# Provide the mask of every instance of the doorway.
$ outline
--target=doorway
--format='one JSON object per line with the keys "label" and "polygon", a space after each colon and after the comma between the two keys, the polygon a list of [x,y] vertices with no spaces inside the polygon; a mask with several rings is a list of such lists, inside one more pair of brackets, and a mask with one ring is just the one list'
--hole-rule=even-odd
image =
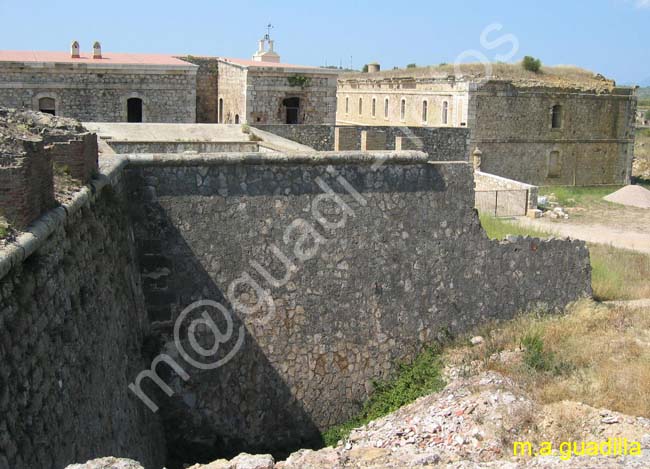
{"label": "doorway", "polygon": [[286,124],[299,124],[299,118],[300,98],[295,97],[284,99],[282,103],[286,110]]}
{"label": "doorway", "polygon": [[138,98],[129,98],[127,101],[127,122],[135,123],[139,123],[143,122],[143,103],[142,99]]}

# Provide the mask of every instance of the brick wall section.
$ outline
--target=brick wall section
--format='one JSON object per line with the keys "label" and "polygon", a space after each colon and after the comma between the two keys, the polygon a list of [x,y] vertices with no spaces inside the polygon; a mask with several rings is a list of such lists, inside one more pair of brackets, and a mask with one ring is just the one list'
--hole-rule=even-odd
{"label": "brick wall section", "polygon": [[67,169],[71,177],[80,181],[86,184],[98,171],[98,144],[96,134],[89,133],[78,137],[78,139],[55,143],[47,148],[52,158],[53,163]]}
{"label": "brick wall section", "polygon": [[361,151],[385,151],[387,146],[386,137],[386,132],[382,130],[372,129],[374,130],[366,130],[362,131],[361,136]]}
{"label": "brick wall section", "polygon": [[14,148],[13,153],[3,152],[0,156],[0,214],[6,218],[10,225],[18,229],[23,229],[43,213],[55,205],[52,168],[52,160],[49,152],[45,150],[41,139],[36,138],[32,140],[13,140]]}

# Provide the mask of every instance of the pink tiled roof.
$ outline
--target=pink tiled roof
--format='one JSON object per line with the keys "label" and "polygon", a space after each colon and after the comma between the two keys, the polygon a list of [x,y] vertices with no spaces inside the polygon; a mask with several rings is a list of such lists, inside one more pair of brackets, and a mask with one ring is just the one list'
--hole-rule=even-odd
{"label": "pink tiled roof", "polygon": [[102,59],[93,59],[92,54],[82,52],[79,58],[71,58],[70,53],[66,52],[28,51],[0,51],[0,62],[6,61],[19,62],[28,62],[41,63],[45,62],[68,63],[100,64],[105,65],[151,65],[174,66],[192,66],[187,62],[183,61],[171,55],[159,54],[139,54],[103,52]]}

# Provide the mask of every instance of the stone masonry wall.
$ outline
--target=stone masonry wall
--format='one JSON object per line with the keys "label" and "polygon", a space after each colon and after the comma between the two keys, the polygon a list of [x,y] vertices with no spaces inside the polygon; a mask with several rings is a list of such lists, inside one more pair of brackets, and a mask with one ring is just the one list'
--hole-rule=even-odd
{"label": "stone masonry wall", "polygon": [[218,83],[218,59],[214,57],[206,57],[184,56],[181,59],[199,66],[197,73],[196,94],[196,123],[218,123],[218,95],[217,91]]}
{"label": "stone masonry wall", "polygon": [[170,153],[193,152],[204,153],[227,152],[251,152],[258,151],[258,143],[237,141],[229,142],[170,141],[166,142],[162,141],[148,142],[107,140],[107,144],[118,154],[137,153]]}
{"label": "stone masonry wall", "polygon": [[344,128],[350,144],[346,149],[361,150],[361,135],[363,131],[380,130],[386,132],[386,150],[395,150],[396,137],[421,139],[422,146],[420,150],[430,154],[431,159],[438,161],[468,160],[469,130],[456,128],[430,128],[387,126],[376,127],[370,126],[357,126],[309,125],[266,125],[254,124],[255,127],[311,147],[319,151],[334,151],[335,136],[335,128]]}
{"label": "stone masonry wall", "polygon": [[[247,102],[246,106],[247,122],[252,125],[261,124],[286,124],[286,109],[283,105],[283,99],[296,97],[300,99],[298,118],[299,124],[334,124],[336,117],[336,76],[331,74],[327,75],[318,72],[288,71],[263,71],[252,68],[247,71]],[[308,83],[304,86],[292,86],[289,82],[289,78],[294,76],[303,76],[308,78]]]}
{"label": "stone masonry wall", "polygon": [[[25,250],[10,243],[0,251],[0,425],[0,469],[60,469],[68,464],[107,455],[141,458],[146,467],[161,468],[165,461],[165,446],[159,422],[128,390],[128,381],[146,365],[141,350],[148,327],[133,247],[132,234],[120,190],[109,186],[100,193],[94,203],[89,202],[91,191],[87,188],[74,204],[50,211],[34,231],[36,238],[26,233],[24,247],[38,245],[35,252],[21,261]],[[19,261],[6,271],[8,255]]]}
{"label": "stone masonry wall", "polygon": [[246,101],[247,71],[241,67],[221,61],[218,62],[218,106],[220,110],[219,123],[231,124],[235,122],[235,116],[239,116],[241,124],[246,113]]}
{"label": "stone masonry wall", "polygon": [[318,151],[332,151],[334,148],[334,126],[330,125],[316,124],[301,124],[297,125],[277,124],[266,124],[252,123],[254,127],[277,135],[287,139],[313,148]]}
{"label": "stone masonry wall", "polygon": [[[349,152],[314,155],[156,155],[131,157],[127,175],[131,210],[149,313],[165,343],[165,353],[174,354],[170,328],[183,309],[197,300],[217,300],[233,312],[232,334],[219,347],[219,358],[234,350],[232,359],[216,369],[200,370],[186,364],[190,379],[184,382],[175,374],[169,379],[175,393],[170,400],[159,401],[172,453],[190,450],[208,459],[241,451],[278,451],[319,443],[319,432],[350,417],[369,394],[371,381],[392,375],[398,361],[411,359],[442,330],[460,332],[495,318],[506,319],[526,310],[561,310],[569,302],[591,293],[589,258],[585,244],[579,241],[522,239],[510,242],[491,242],[481,228],[474,206],[473,178],[470,165],[463,162],[432,163],[422,152],[380,153]],[[206,349],[214,345],[214,336],[206,328],[195,337]],[[265,291],[273,299],[258,310],[242,312],[261,298]],[[210,312],[224,331],[223,314],[213,308]],[[251,280],[232,284],[247,275],[260,289],[251,288]],[[190,319],[185,318],[180,330],[186,332]],[[173,357],[185,364],[177,352]]]}
{"label": "stone masonry wall", "polygon": [[132,97],[141,98],[143,102],[143,122],[192,123],[196,121],[196,70],[151,70],[132,68],[98,69],[68,66],[34,67],[23,63],[0,63],[0,106],[38,110],[38,100],[43,97],[54,98],[56,103],[56,115],[70,117],[85,121],[108,122],[127,122],[127,99]]}

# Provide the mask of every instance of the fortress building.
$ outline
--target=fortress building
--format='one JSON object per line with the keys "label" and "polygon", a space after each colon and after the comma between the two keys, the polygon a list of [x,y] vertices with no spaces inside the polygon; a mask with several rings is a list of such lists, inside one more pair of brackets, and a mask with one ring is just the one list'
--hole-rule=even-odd
{"label": "fortress building", "polygon": [[471,148],[481,151],[481,170],[532,184],[557,185],[629,184],[633,152],[636,99],[633,88],[616,87],[614,82],[589,72],[571,67],[545,67],[541,73],[527,72],[518,65],[494,64],[488,77],[484,65],[462,65],[462,75],[451,66],[430,67],[379,72],[379,65],[373,64],[369,73],[342,74],[338,82],[337,125],[444,127],[467,127],[471,129]]}
{"label": "fortress building", "polygon": [[96,41],[92,53],[84,53],[77,41],[72,42],[70,52],[0,51],[0,106],[35,110],[86,121],[124,122],[205,123],[262,123],[266,124],[335,123],[337,70],[307,66],[283,64],[274,48],[274,42],[268,34],[261,40],[251,60],[154,54],[102,53],[101,45]]}

